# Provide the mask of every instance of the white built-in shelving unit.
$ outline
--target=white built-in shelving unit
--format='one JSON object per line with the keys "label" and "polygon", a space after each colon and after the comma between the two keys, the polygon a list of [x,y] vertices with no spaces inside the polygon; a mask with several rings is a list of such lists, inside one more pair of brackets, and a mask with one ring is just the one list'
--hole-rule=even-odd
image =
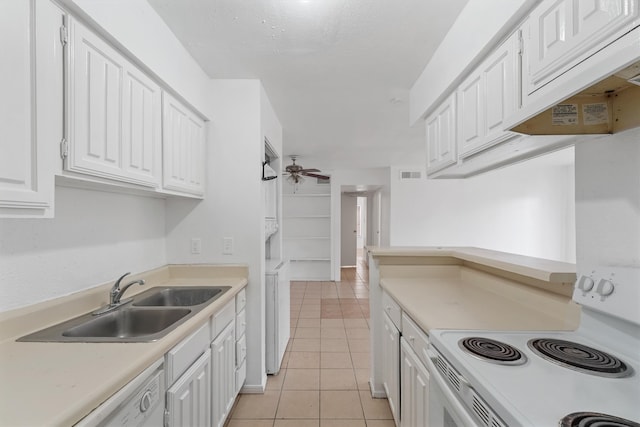
{"label": "white built-in shelving unit", "polygon": [[330,186],[325,184],[306,184],[296,187],[297,193],[285,193],[283,201],[283,237],[285,257],[290,260],[290,280],[330,280],[331,266],[331,207]]}

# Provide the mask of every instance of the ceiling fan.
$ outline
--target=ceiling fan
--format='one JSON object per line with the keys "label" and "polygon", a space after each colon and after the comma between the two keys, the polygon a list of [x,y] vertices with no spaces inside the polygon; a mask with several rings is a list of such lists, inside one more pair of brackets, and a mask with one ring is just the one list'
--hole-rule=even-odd
{"label": "ceiling fan", "polygon": [[298,156],[292,155],[288,157],[290,157],[292,161],[291,165],[286,166],[284,173],[289,175],[287,179],[290,183],[295,184],[300,183],[304,181],[303,176],[312,177],[329,181],[330,177],[326,175],[318,174],[318,172],[322,172],[318,169],[313,168],[307,169],[303,168],[303,166],[296,164],[296,160]]}

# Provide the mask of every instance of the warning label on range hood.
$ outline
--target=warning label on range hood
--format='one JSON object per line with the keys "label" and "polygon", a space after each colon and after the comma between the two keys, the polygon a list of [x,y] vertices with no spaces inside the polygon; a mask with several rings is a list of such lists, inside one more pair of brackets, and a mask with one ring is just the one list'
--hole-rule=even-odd
{"label": "warning label on range hood", "polygon": [[556,126],[573,125],[578,124],[578,104],[559,104],[552,107],[551,111],[552,125]]}

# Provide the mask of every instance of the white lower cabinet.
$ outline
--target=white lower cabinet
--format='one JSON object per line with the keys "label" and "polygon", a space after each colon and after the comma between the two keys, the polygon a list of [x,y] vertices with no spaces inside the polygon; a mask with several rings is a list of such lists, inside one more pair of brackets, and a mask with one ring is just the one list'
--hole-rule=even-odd
{"label": "white lower cabinet", "polygon": [[429,415],[429,373],[408,342],[403,336],[401,340],[400,366],[401,372],[401,427],[422,427],[428,425]]}
{"label": "white lower cabinet", "polygon": [[166,395],[165,418],[165,425],[170,427],[211,425],[211,386],[212,382],[211,367],[211,353],[209,349],[211,329],[208,321],[197,330],[174,347],[165,355],[166,381],[168,388]]}
{"label": "white lower cabinet", "polygon": [[[169,387],[166,396],[165,425],[171,427],[209,426],[222,427],[226,421],[245,376],[246,341],[244,331],[244,320],[245,292],[243,289],[234,299],[230,301],[196,331],[165,354],[166,382]],[[239,333],[235,333],[238,322]]]}
{"label": "white lower cabinet", "polygon": [[215,427],[222,427],[233,405],[235,397],[235,374],[236,370],[235,355],[235,322],[231,322],[223,331],[211,344],[212,375],[213,383],[212,416],[212,425]]}
{"label": "white lower cabinet", "polygon": [[167,390],[166,397],[166,412],[165,425],[172,427],[175,426],[207,426],[211,425],[211,384],[212,380],[211,371],[211,351],[207,349],[176,382]]}
{"label": "white lower cabinet", "polygon": [[400,372],[399,361],[399,348],[400,332],[386,313],[383,313],[384,323],[383,352],[383,385],[387,396],[388,402],[394,418],[396,425],[399,425],[400,413],[399,409],[400,395],[399,384],[400,380],[399,376]]}

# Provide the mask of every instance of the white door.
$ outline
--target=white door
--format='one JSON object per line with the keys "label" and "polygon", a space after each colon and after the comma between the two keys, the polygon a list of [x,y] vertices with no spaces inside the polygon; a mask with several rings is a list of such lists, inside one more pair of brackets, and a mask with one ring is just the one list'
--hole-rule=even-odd
{"label": "white door", "polygon": [[182,426],[186,427],[197,426],[210,426],[211,420],[211,350],[207,350],[169,389],[166,394],[167,398],[166,406],[167,412],[167,423],[169,427],[173,427]]}
{"label": "white door", "polygon": [[377,191],[373,196],[371,204],[370,218],[369,222],[370,226],[369,225],[370,230],[368,234],[367,245],[381,246],[382,233],[381,228],[382,220],[381,222],[382,200],[382,196],[380,191]]}
{"label": "white door", "polygon": [[356,266],[357,226],[357,198],[343,194],[342,193],[341,202],[341,266]]}

